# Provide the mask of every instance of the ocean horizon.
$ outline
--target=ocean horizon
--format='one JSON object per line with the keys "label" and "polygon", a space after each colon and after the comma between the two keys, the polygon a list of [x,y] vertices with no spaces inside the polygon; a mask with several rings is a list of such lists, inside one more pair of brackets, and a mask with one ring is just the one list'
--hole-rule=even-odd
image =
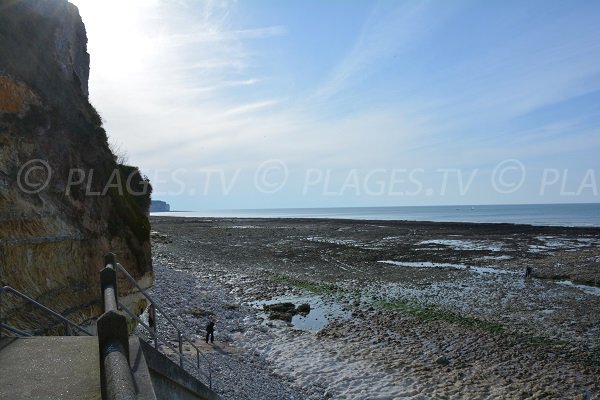
{"label": "ocean horizon", "polygon": [[397,220],[443,222],[492,223],[507,223],[546,226],[600,227],[600,203],[571,203],[567,204],[478,205],[408,206],[359,207],[286,208],[264,209],[244,209],[160,212],[151,213],[152,216],[193,217],[223,218],[297,218],[379,220]]}

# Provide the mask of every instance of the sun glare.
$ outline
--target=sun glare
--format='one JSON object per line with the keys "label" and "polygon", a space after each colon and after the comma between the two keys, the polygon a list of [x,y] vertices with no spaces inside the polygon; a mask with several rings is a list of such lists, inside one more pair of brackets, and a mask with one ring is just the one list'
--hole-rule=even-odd
{"label": "sun glare", "polygon": [[156,4],[152,2],[107,0],[103,1],[85,0],[73,0],[72,2],[79,8],[80,14],[85,24],[88,37],[88,51],[94,59],[92,63],[92,81],[95,74],[101,74],[105,78],[121,74],[134,73],[145,66],[145,58],[150,55],[152,47],[150,35],[145,29],[143,22]]}

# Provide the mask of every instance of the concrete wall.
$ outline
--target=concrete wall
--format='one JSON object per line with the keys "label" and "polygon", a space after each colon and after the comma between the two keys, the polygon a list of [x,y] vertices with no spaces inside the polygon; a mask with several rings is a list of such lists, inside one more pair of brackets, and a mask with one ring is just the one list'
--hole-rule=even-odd
{"label": "concrete wall", "polygon": [[188,390],[182,386],[161,374],[151,370],[150,374],[152,381],[154,390],[157,400],[167,399],[174,400],[195,400],[203,398]]}
{"label": "concrete wall", "polygon": [[196,400],[200,399],[207,400],[218,400],[219,398],[214,392],[165,356],[143,341],[135,337],[130,342],[130,359],[137,356],[135,354],[140,351],[143,355],[145,367],[143,368],[148,370],[154,393],[157,400]]}

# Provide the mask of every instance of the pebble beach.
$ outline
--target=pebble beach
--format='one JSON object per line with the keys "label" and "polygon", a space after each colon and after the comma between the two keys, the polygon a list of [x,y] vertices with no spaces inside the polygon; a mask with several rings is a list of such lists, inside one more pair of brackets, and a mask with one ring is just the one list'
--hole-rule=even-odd
{"label": "pebble beach", "polygon": [[[152,217],[155,284],[151,292],[202,350],[211,369],[214,390],[224,399],[450,399],[559,398],[600,399],[600,287],[597,282],[600,271],[600,229],[594,228],[537,227],[525,225],[286,219],[223,219]],[[264,309],[266,304],[310,304],[310,312],[282,318]],[[214,345],[204,343],[205,327],[209,314],[217,319]],[[158,318],[158,330],[172,336]],[[523,277],[528,267],[532,275]]]}

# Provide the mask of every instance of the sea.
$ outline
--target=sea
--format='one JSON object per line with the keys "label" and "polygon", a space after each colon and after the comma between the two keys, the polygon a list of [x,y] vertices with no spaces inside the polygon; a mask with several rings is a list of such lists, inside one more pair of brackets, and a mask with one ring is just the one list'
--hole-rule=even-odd
{"label": "sea", "polygon": [[584,204],[538,204],[516,205],[471,205],[449,206],[408,206],[386,207],[348,207],[326,208],[294,208],[217,210],[197,211],[179,211],[150,213],[155,216],[227,218],[303,218],[381,220],[394,220],[450,222],[495,223],[506,223],[548,226],[563,226],[600,227],[600,203],[588,203]]}

